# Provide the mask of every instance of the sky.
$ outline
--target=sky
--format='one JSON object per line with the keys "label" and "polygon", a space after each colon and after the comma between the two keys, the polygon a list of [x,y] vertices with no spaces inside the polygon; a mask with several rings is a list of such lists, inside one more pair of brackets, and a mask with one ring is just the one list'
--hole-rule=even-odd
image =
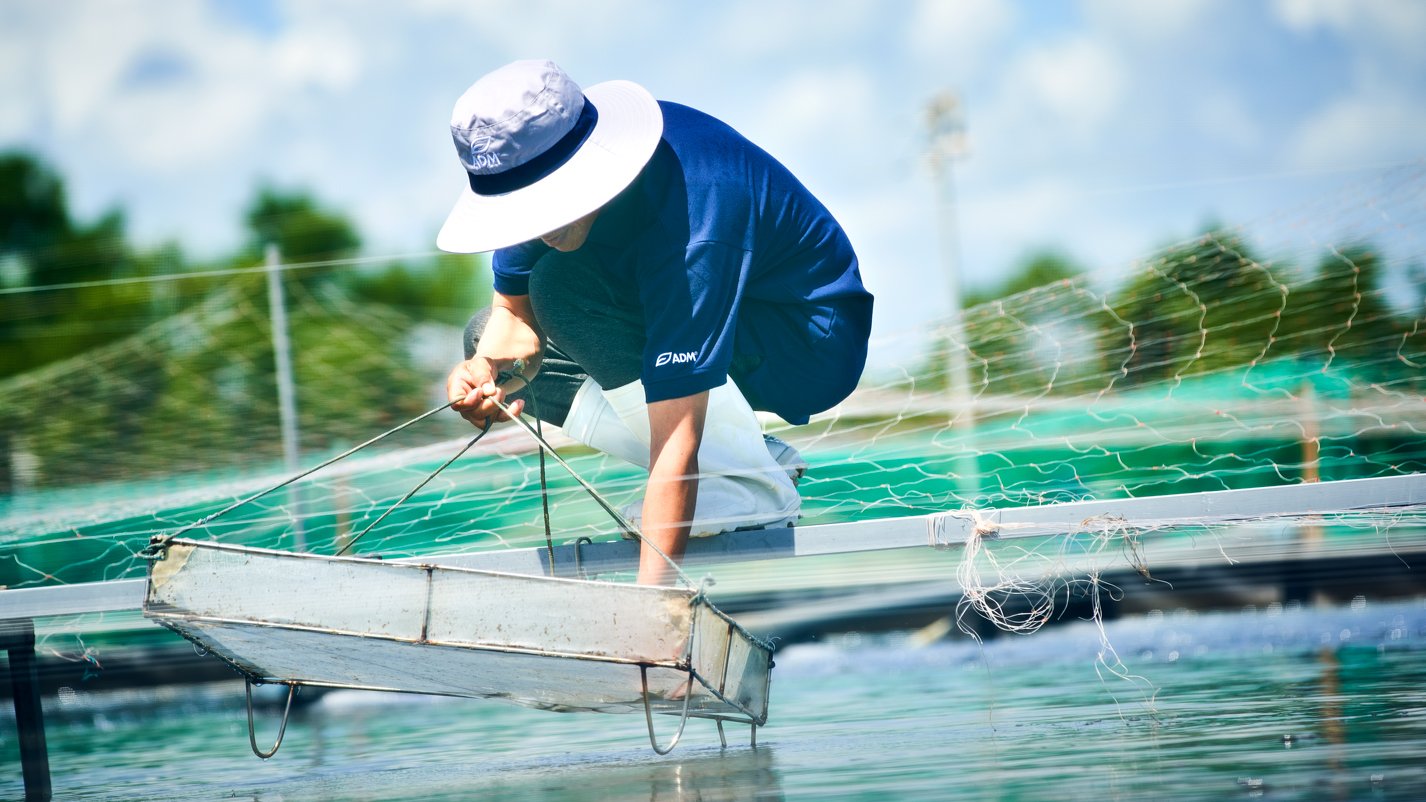
{"label": "sky", "polygon": [[[1030,253],[1055,248],[1107,283],[1165,244],[1190,238],[1212,222],[1247,225],[1393,165],[1420,163],[1426,151],[1426,4],[1417,0],[795,0],[551,2],[547,0],[345,0],[0,0],[0,147],[36,151],[60,169],[81,219],[122,206],[133,238],[146,245],[175,240],[197,257],[230,253],[242,239],[241,213],[261,181],[306,191],[356,220],[368,255],[425,254],[464,181],[447,128],[453,102],[479,75],[517,58],[552,58],[582,85],[623,78],[722,118],[789,166],[842,222],[859,254],[865,282],[878,297],[878,333],[887,335],[945,314],[952,268],[965,286],[985,287],[1003,279]],[[938,186],[928,156],[927,107],[948,92],[963,113],[963,145]]]}

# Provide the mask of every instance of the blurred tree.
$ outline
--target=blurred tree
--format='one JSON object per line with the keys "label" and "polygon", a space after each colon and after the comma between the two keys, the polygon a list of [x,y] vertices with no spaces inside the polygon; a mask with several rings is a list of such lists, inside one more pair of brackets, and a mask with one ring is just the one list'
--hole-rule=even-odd
{"label": "blurred tree", "polygon": [[[262,185],[245,212],[245,221],[250,237],[244,257],[249,262],[262,261],[267,244],[277,244],[284,264],[342,259],[354,256],[360,247],[361,241],[352,223],[342,215],[323,209],[307,192],[278,189],[270,185]],[[326,274],[330,270],[303,270],[304,276],[316,273]]]}
{"label": "blurred tree", "polygon": [[[1024,257],[1010,275],[995,285],[966,293],[963,326],[967,341],[971,396],[1013,395],[1050,389],[1063,390],[1065,378],[1056,372],[1054,351],[1060,341],[1085,336],[1080,330],[1086,312],[1079,293],[1064,294],[1063,287],[1084,274],[1066,255],[1056,250],[1041,250]],[[918,386],[933,390],[946,388],[947,337],[938,335],[927,360],[915,378]]]}
{"label": "blurred tree", "polygon": [[1124,369],[1127,383],[1141,383],[1247,367],[1282,358],[1307,357],[1315,364],[1351,371],[1356,378],[1379,382],[1420,375],[1399,353],[1408,337],[1409,320],[1396,314],[1383,299],[1381,258],[1365,244],[1328,252],[1309,276],[1288,265],[1271,265],[1260,260],[1237,233],[1213,231],[1192,242],[1166,250],[1113,295],[1110,304],[1119,317],[1131,325],[1104,328],[1102,346],[1109,370]]}
{"label": "blurred tree", "polygon": [[1411,328],[1409,319],[1397,315],[1385,301],[1382,289],[1384,276],[1381,257],[1367,245],[1357,244],[1325,255],[1308,281],[1294,291],[1286,312],[1284,328],[1289,345],[1295,350],[1325,353],[1340,366],[1349,365],[1363,377],[1377,382],[1406,379],[1421,380],[1421,374],[1398,356]]}
{"label": "blurred tree", "polygon": [[[69,214],[63,181],[51,168],[32,155],[12,152],[0,156],[0,245],[0,286],[12,287],[84,284],[122,275],[132,268],[133,256],[126,241],[124,215],[113,209],[91,224],[77,224]],[[141,299],[132,291],[124,293],[103,285],[0,294],[0,378],[15,375],[136,331],[151,320]]]}
{"label": "blurred tree", "polygon": [[51,245],[65,238],[71,229],[62,180],[53,170],[32,155],[13,151],[0,154],[0,254],[23,253]]}
{"label": "blurred tree", "polygon": [[1022,259],[1010,275],[992,287],[972,290],[964,295],[964,308],[970,309],[983,304],[1080,276],[1084,271],[1062,252],[1054,250],[1039,250]]}
{"label": "blurred tree", "polygon": [[1125,382],[1134,384],[1192,375],[1248,364],[1277,355],[1282,350],[1275,345],[1282,335],[1282,319],[1289,294],[1287,284],[1261,262],[1237,233],[1212,231],[1191,242],[1169,248],[1147,264],[1147,268],[1129,280],[1110,298],[1110,306],[1125,323],[1105,330],[1102,350],[1106,357],[1105,370],[1125,370]]}
{"label": "blurred tree", "polygon": [[373,273],[353,272],[347,282],[354,296],[367,301],[386,305],[416,321],[427,321],[463,326],[476,310],[490,301],[490,283],[484,271],[484,256],[462,254],[441,254],[429,263],[415,265],[398,263]]}

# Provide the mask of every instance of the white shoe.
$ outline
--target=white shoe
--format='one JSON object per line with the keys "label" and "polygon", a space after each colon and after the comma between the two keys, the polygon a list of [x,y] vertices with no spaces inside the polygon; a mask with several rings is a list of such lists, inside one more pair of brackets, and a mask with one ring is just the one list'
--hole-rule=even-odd
{"label": "white shoe", "polygon": [[[704,536],[742,529],[792,525],[800,512],[800,500],[795,485],[807,466],[795,449],[775,437],[765,437],[751,407],[732,381],[710,391],[702,441],[698,456],[701,474],[690,536]],[[601,392],[592,380],[587,380],[577,393],[564,427],[565,432],[578,441],[647,469],[650,444],[648,413],[641,382]],[[637,527],[641,524],[642,499],[626,506],[621,514]]]}
{"label": "white shoe", "polygon": [[763,438],[766,446],[771,456],[787,471],[789,478],[796,487],[800,481],[810,466],[797,449],[774,435],[764,433]]}

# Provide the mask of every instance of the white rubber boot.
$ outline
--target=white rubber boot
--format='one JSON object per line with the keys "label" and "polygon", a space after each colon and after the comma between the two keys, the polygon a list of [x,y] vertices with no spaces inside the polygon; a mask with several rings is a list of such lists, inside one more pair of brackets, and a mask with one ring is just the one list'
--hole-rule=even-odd
{"label": "white rubber boot", "polygon": [[[650,441],[646,412],[640,433],[630,430],[608,401],[604,392],[594,380],[587,378],[576,393],[562,429],[570,437],[586,445],[630,463],[647,469],[650,455]],[[642,400],[642,386],[636,381],[632,386],[637,387]]]}
{"label": "white rubber boot", "polygon": [[[800,500],[792,476],[806,468],[794,449],[775,439],[772,444],[765,440],[755,414],[735,384],[730,381],[710,391],[702,441],[698,455],[700,471],[698,492],[690,537],[709,536],[732,530],[792,525],[800,510]],[[645,443],[644,459],[636,464],[648,467],[649,418],[642,383],[636,382],[603,393],[614,413],[624,423],[624,430]],[[627,506],[621,513],[638,527],[643,506],[641,499]],[[772,454],[773,443],[792,465],[784,466]],[[588,444],[603,449],[599,443]]]}

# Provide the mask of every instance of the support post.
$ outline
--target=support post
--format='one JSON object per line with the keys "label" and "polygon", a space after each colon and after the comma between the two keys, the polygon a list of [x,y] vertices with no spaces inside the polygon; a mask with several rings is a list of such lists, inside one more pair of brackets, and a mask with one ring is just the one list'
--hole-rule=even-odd
{"label": "support post", "polygon": [[960,455],[956,462],[958,492],[965,505],[974,504],[979,492],[979,464],[974,452],[975,409],[968,355],[968,340],[965,327],[961,282],[961,243],[956,208],[953,162],[966,154],[966,124],[960,100],[953,92],[942,92],[927,105],[926,118],[930,138],[928,155],[935,189],[938,237],[948,302],[945,363],[947,403],[949,410],[949,424],[961,442]]}
{"label": "support post", "polygon": [[29,619],[13,620],[0,620],[0,647],[8,652],[10,678],[19,740],[19,748],[26,802],[47,802],[53,797],[35,653],[35,638],[33,621]]}
{"label": "support post", "polygon": [[[281,271],[281,261],[278,246],[269,242],[265,252],[271,327],[279,405],[280,426],[285,468],[289,474],[297,473],[299,466],[299,450],[295,388]],[[306,551],[303,523],[303,508],[300,486],[293,486],[287,490],[293,509],[293,534],[295,551]]]}

